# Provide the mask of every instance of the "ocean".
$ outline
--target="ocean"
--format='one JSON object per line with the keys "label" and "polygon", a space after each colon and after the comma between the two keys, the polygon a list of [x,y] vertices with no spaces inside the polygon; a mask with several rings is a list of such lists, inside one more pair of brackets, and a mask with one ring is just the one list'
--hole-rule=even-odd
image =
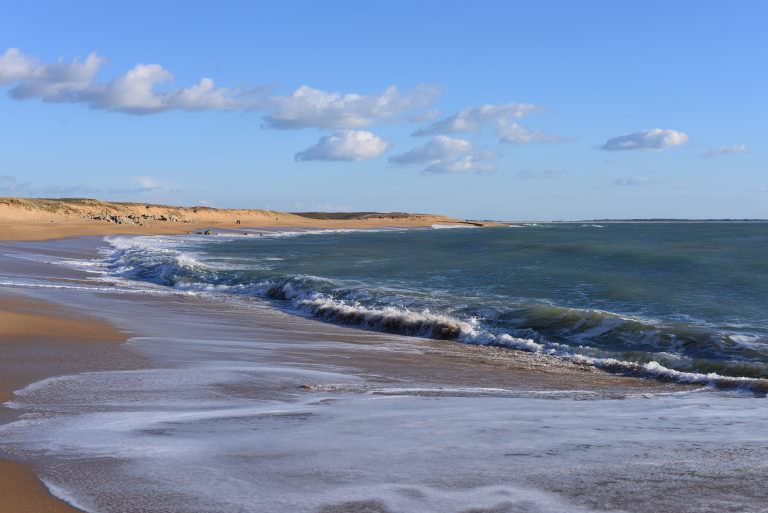
{"label": "ocean", "polygon": [[[106,319],[130,338],[111,355],[81,366],[22,388],[6,406],[12,414],[0,428],[0,457],[30,462],[52,494],[89,513],[148,511],[155,513],[538,513],[767,511],[768,447],[765,434],[766,323],[768,224],[607,224],[547,224],[516,227],[365,231],[245,231],[200,235],[90,238],[0,245],[0,287]],[[630,380],[614,374],[651,377]]]}
{"label": "ocean", "polygon": [[721,385],[748,386],[748,381],[721,378],[768,378],[768,258],[768,223],[612,223],[608,224],[544,224],[478,229],[383,230],[372,232],[259,232],[198,236],[115,238],[106,252],[104,272],[115,277],[137,280],[197,293],[268,298],[277,307],[326,321],[395,333],[545,353],[568,358],[579,358],[612,371],[692,382],[718,381]]}

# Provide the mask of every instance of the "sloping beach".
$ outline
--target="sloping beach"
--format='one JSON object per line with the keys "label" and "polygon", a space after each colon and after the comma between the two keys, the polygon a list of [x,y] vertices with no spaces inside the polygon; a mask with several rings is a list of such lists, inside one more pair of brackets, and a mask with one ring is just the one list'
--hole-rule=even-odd
{"label": "sloping beach", "polygon": [[[40,300],[32,300],[18,294],[3,290],[0,301],[0,403],[12,400],[14,391],[39,380],[58,375],[107,368],[112,369],[130,367],[139,361],[135,356],[127,355],[121,363],[114,355],[122,353],[117,344],[126,340],[125,336],[103,321],[82,315],[71,309],[64,309]],[[0,460],[0,496],[2,500],[2,511],[10,513],[28,513],[39,512],[64,513],[77,511],[69,505],[53,497],[35,475],[30,465],[7,460]],[[7,422],[13,418],[13,411],[0,411],[0,421]]]}

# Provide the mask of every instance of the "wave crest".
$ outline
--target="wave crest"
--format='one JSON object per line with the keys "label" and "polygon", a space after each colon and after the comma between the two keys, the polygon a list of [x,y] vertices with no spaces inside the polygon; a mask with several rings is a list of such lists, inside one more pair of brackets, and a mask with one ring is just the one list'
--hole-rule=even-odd
{"label": "wave crest", "polygon": [[[450,314],[435,312],[415,301],[410,304],[400,296],[395,299],[359,284],[350,284],[317,276],[301,275],[276,276],[269,268],[246,270],[212,265],[191,251],[180,251],[178,240],[154,238],[110,239],[113,249],[106,257],[106,272],[114,276],[150,282],[186,291],[253,296],[285,302],[294,310],[302,312],[320,320],[395,334],[453,341],[469,344],[494,346],[561,357],[597,367],[611,373],[728,388],[745,388],[761,394],[768,392],[768,381],[763,367],[746,359],[716,360],[718,347],[725,345],[733,352],[734,340],[717,338],[699,328],[688,326],[664,327],[647,320],[623,316],[610,312],[569,308],[544,304],[534,304],[478,315],[459,309]],[[757,350],[744,343],[740,350],[749,357]]]}

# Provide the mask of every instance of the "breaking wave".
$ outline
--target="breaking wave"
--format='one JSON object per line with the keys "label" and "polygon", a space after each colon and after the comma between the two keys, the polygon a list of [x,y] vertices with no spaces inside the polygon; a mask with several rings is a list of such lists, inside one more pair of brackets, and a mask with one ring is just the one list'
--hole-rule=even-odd
{"label": "breaking wave", "polygon": [[395,334],[506,348],[555,356],[594,366],[613,373],[731,389],[741,388],[764,394],[768,391],[768,369],[762,362],[766,349],[743,335],[729,334],[683,323],[669,324],[599,310],[571,308],[541,303],[519,303],[502,308],[421,297],[416,293],[378,289],[367,284],[334,280],[312,275],[286,274],[270,267],[282,259],[263,259],[244,267],[202,257],[194,252],[196,238],[185,240],[182,252],[178,238],[139,237],[110,239],[111,248],[100,268],[109,276],[149,282],[192,293],[232,294],[264,298],[276,302],[282,307],[325,321]]}

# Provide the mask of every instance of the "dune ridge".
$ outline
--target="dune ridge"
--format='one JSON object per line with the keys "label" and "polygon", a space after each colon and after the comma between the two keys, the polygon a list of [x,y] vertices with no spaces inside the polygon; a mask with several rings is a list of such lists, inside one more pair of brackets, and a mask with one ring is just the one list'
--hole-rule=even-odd
{"label": "dune ridge", "polygon": [[6,197],[0,199],[0,240],[17,240],[22,241],[43,240],[84,235],[136,234],[162,234],[183,233],[204,228],[271,227],[343,228],[408,227],[423,227],[438,224],[464,224],[476,226],[485,226],[493,223],[456,219],[443,215],[395,212],[293,213],[259,209],[221,209],[204,206],[176,206],[147,203],[110,202],[87,198],[20,198]]}

